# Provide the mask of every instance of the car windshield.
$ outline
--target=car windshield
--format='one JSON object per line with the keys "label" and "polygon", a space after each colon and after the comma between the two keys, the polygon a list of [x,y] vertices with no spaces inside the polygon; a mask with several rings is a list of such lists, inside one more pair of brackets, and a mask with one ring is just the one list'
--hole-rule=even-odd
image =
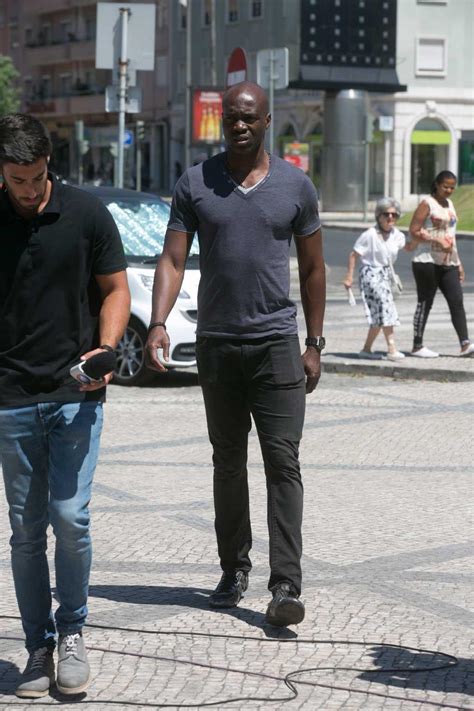
{"label": "car windshield", "polygon": [[[151,258],[162,253],[165,235],[170,213],[170,206],[165,202],[116,199],[112,198],[106,201],[106,205],[114,218],[120,233],[126,256],[140,258]],[[199,255],[198,242],[195,238],[191,247],[190,256]]]}

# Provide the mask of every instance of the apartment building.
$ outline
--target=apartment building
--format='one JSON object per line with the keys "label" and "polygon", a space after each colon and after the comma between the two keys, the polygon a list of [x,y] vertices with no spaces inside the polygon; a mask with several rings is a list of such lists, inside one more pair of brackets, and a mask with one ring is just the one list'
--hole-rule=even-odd
{"label": "apartment building", "polygon": [[[90,182],[113,182],[117,135],[117,114],[105,112],[105,87],[113,83],[112,70],[95,69],[96,40],[96,25],[97,3],[93,0],[13,0],[0,0],[0,52],[10,55],[21,74],[22,88],[22,110],[33,113],[44,121],[51,133],[54,145],[54,166],[58,173],[67,178],[77,179],[78,145],[76,138],[76,122],[83,121],[86,152],[82,158],[84,179]],[[145,139],[142,146],[143,186],[158,189],[168,185],[168,130],[167,125],[168,103],[168,77],[163,77],[162,70],[169,52],[169,36],[164,3],[158,3],[156,38],[157,51],[155,72],[139,73],[139,82],[143,90],[143,106],[140,115],[127,115],[127,127],[133,135],[136,119],[145,120]],[[133,142],[125,151],[125,171],[127,185],[134,185],[134,147]]]}

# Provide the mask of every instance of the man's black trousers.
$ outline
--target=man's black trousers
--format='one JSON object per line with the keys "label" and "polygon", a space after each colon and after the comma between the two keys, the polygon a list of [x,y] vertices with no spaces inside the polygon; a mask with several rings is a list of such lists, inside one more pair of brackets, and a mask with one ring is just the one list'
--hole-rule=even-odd
{"label": "man's black trousers", "polygon": [[209,436],[213,448],[215,523],[219,555],[223,572],[250,571],[251,565],[249,554],[252,545],[247,468],[247,448],[252,416],[257,430],[264,462],[267,490],[267,513],[270,548],[270,589],[278,582],[290,582],[300,594],[302,540],[301,535],[303,492],[298,455],[304,420],[305,404],[305,378],[298,336],[277,336],[248,340],[232,340],[198,337],[197,354],[199,376],[204,398]]}

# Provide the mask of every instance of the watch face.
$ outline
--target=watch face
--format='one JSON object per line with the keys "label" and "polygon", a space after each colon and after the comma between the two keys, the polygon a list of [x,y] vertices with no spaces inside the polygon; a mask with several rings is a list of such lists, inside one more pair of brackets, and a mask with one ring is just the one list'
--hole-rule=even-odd
{"label": "watch face", "polygon": [[308,337],[305,342],[306,345],[314,347],[314,348],[320,352],[320,351],[324,349],[326,343],[325,338],[321,336],[322,337]]}

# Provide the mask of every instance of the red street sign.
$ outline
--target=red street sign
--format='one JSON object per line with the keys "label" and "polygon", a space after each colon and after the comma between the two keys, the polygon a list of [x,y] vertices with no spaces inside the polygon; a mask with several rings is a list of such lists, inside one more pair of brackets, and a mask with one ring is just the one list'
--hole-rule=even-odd
{"label": "red street sign", "polygon": [[228,87],[240,82],[245,81],[247,77],[247,62],[245,50],[239,47],[234,49],[229,59],[227,69],[227,82],[226,86]]}

